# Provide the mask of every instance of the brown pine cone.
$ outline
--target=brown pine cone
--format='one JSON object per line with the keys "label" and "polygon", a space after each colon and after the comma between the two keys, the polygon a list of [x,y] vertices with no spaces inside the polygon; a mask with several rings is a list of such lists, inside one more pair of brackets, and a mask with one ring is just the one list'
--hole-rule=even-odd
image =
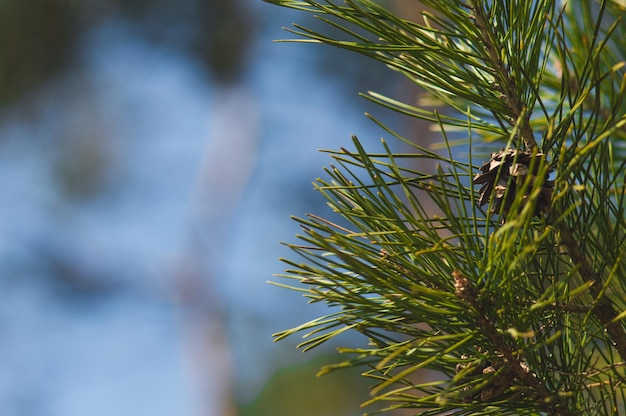
{"label": "brown pine cone", "polygon": [[[518,191],[526,181],[527,177],[531,175],[531,183],[527,188],[523,200],[523,205],[528,200],[529,194],[536,180],[542,180],[541,191],[535,209],[535,215],[549,213],[554,181],[548,180],[549,173],[554,170],[549,167],[545,175],[540,178],[536,176],[540,166],[545,162],[545,155],[541,153],[533,153],[512,149],[507,149],[491,154],[491,160],[482,166],[479,173],[473,179],[473,184],[481,184],[480,193],[478,203],[481,207],[489,202],[491,196],[495,192],[492,211],[498,214],[502,212],[505,216],[509,214],[510,207],[516,197]],[[533,164],[533,172],[529,171]],[[534,164],[530,162],[535,158]]]}

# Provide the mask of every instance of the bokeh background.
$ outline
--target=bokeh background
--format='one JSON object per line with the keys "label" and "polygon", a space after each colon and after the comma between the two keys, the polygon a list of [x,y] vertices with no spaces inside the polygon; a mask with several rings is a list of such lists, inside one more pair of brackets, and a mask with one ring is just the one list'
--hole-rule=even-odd
{"label": "bokeh background", "polygon": [[[280,28],[295,22],[318,28],[312,16],[253,0],[2,0],[0,10],[0,416],[214,415],[219,416],[350,416],[364,413],[357,405],[367,399],[366,383],[349,370],[317,379],[314,375],[321,365],[335,361],[333,344],[303,355],[295,348],[298,338],[273,343],[270,335],[325,313],[323,306],[307,305],[301,294],[266,284],[285,269],[278,257],[294,257],[280,242],[293,242],[299,226],[288,217],[308,213],[329,214],[322,197],[313,191],[311,183],[332,160],[316,149],[350,147],[352,134],[375,150],[384,132],[362,114],[369,111],[406,136],[427,139],[424,128],[368,103],[357,94],[370,89],[412,102],[418,97],[415,88],[379,64],[328,47],[272,41],[292,37]],[[401,1],[385,2],[404,16],[418,12]]]}

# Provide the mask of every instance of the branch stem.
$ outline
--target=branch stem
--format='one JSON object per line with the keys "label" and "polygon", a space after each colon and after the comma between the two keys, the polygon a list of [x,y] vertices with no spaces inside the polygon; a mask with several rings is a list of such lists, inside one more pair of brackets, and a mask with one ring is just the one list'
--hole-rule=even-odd
{"label": "branch stem", "polygon": [[525,365],[520,359],[517,352],[511,347],[504,336],[497,329],[492,320],[488,319],[484,309],[478,300],[476,289],[469,280],[460,271],[454,270],[453,274],[457,296],[466,302],[475,310],[477,318],[477,326],[484,332],[496,351],[504,356],[509,364],[511,370],[515,376],[522,384],[531,389],[536,393],[542,406],[552,414],[560,416],[574,416],[575,414],[567,408],[562,406],[561,402],[558,398],[558,394],[550,392],[533,373],[527,370]]}
{"label": "branch stem", "polygon": [[584,281],[592,283],[590,287],[590,293],[596,300],[592,308],[592,312],[597,319],[603,324],[622,360],[626,361],[626,333],[620,322],[614,320],[618,315],[610,301],[602,290],[603,283],[601,277],[593,268],[590,261],[580,248],[576,240],[567,226],[563,224],[559,230],[561,238],[561,242],[567,251],[574,264],[578,266],[580,275]]}
{"label": "branch stem", "polygon": [[494,70],[495,81],[500,92],[501,91],[508,108],[509,124],[514,125],[518,122],[518,118],[523,116],[519,133],[527,151],[531,151],[537,148],[537,143],[534,137],[533,131],[530,125],[530,114],[526,114],[525,106],[520,98],[517,86],[515,80],[510,71],[510,64],[504,61],[502,57],[500,43],[492,30],[493,26],[489,21],[482,6],[485,2],[481,1],[469,0],[469,8],[473,11],[477,28],[480,30],[489,61]]}

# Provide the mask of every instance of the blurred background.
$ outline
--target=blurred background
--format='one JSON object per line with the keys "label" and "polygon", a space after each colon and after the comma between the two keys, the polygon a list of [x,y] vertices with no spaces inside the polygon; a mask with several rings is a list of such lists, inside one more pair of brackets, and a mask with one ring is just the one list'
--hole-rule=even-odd
{"label": "blurred background", "polygon": [[[362,115],[369,111],[409,137],[418,127],[357,97],[359,91],[375,90],[413,103],[418,92],[380,64],[329,47],[271,42],[292,36],[280,29],[294,22],[318,28],[311,16],[254,0],[3,0],[0,4],[0,410],[2,416],[199,415],[346,416],[364,413],[357,405],[367,399],[367,383],[349,371],[314,378],[320,366],[342,359],[332,356],[335,344],[301,355],[296,336],[274,345],[270,335],[326,313],[323,306],[308,305],[301,294],[266,284],[285,269],[278,257],[294,257],[280,242],[294,242],[298,227],[288,215],[329,214],[322,197],[312,190],[312,182],[331,161],[316,149],[352,147],[350,136],[355,133],[370,149],[377,149],[382,131]],[[399,2],[385,2],[403,15]]]}

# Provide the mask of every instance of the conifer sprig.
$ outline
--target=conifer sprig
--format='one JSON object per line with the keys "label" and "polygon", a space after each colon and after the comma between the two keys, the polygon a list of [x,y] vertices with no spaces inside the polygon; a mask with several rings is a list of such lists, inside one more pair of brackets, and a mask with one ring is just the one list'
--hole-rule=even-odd
{"label": "conifer sprig", "polygon": [[[329,220],[315,215],[296,219],[301,225],[300,243],[288,244],[304,261],[284,260],[290,266],[285,275],[311,302],[323,302],[334,308],[331,314],[274,335],[278,339],[304,332],[303,350],[313,348],[347,331],[361,333],[369,343],[339,350],[349,357],[343,362],[323,369],[321,373],[348,366],[367,366],[366,376],[374,380],[371,402],[386,403],[385,410],[412,408],[420,415],[471,414],[534,415],[625,414],[626,310],[626,217],[625,213],[626,123],[626,36],[621,17],[625,8],[615,1],[593,2],[575,1],[562,8],[554,1],[422,0],[429,9],[419,23],[402,19],[371,0],[319,1],[268,0],[274,3],[310,12],[342,35],[339,39],[298,25],[289,31],[309,41],[323,43],[364,54],[405,75],[429,94],[430,100],[446,106],[446,110],[408,104],[371,92],[366,98],[408,116],[430,121],[442,133],[443,153],[422,147],[373,118],[390,135],[413,148],[407,153],[393,152],[383,139],[381,152],[367,151],[355,137],[353,150],[328,151],[334,162],[315,183],[338,217]],[[438,163],[435,173],[416,170],[408,162],[419,157]],[[419,370],[435,370],[442,376],[436,381],[419,381]],[[465,140],[452,142],[447,135],[465,131]],[[461,147],[467,159],[455,157]]]}

